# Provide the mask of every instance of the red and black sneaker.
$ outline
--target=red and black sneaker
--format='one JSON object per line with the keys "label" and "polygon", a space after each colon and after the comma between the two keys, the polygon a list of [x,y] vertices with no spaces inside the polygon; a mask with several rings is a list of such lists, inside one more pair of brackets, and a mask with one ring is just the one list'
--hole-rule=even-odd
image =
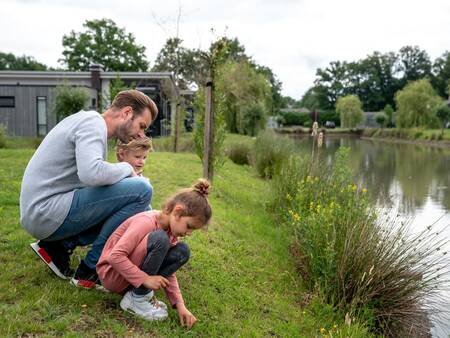
{"label": "red and black sneaker", "polygon": [[102,285],[98,276],[95,269],[92,269],[87,266],[83,260],[82,260],[79,265],[73,277],[70,282],[77,287],[82,287],[88,289],[95,289],[107,292],[106,290]]}
{"label": "red and black sneaker", "polygon": [[70,267],[70,251],[66,249],[59,242],[41,241],[29,244],[33,250],[50,269],[54,274],[63,279],[66,279],[72,275],[73,271]]}

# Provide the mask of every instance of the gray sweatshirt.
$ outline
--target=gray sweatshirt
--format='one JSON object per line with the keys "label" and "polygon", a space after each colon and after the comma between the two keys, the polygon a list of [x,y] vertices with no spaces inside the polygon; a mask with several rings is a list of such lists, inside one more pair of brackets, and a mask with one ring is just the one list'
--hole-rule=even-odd
{"label": "gray sweatshirt", "polygon": [[133,170],[132,166],[125,162],[114,164],[106,162],[107,154],[107,130],[105,121],[100,114],[94,111],[81,111],[64,119],[50,131],[34,154],[27,166],[22,181],[20,201],[21,224],[31,235],[38,239],[45,239],[58,229],[68,215],[71,205],[75,190],[89,186],[98,186],[111,185],[131,175]]}

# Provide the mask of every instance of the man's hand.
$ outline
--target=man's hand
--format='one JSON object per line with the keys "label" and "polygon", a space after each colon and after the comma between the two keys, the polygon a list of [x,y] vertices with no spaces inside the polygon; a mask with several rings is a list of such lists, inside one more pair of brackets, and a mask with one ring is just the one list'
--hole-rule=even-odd
{"label": "man's hand", "polygon": [[145,280],[142,285],[147,288],[149,289],[156,290],[162,288],[164,288],[168,286],[169,282],[167,279],[162,276],[158,275],[153,275],[155,276],[148,276]]}
{"label": "man's hand", "polygon": [[181,303],[177,303],[177,309],[179,317],[180,323],[181,325],[186,327],[189,329],[192,327],[197,320],[195,316]]}

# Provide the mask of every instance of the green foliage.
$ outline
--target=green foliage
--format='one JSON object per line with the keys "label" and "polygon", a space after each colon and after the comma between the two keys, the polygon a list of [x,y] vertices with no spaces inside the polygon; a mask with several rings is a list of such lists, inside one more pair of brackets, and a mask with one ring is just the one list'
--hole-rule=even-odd
{"label": "green foliage", "polygon": [[63,54],[64,58],[60,60],[67,66],[69,70],[88,71],[90,64],[95,63],[103,65],[106,71],[148,71],[148,65],[145,54],[145,47],[136,44],[134,35],[130,33],[126,33],[125,29],[117,26],[114,21],[107,19],[99,20],[87,20],[83,25],[85,31],[79,32],[71,31],[70,34],[63,36]]}
{"label": "green foliage", "polygon": [[11,53],[4,53],[0,52],[0,70],[29,70],[40,71],[47,70],[47,66],[37,61],[33,57],[24,55],[22,56],[16,56]]}
{"label": "green foliage", "polygon": [[435,288],[444,286],[445,280],[439,276],[439,267],[445,263],[445,255],[435,255],[439,250],[440,240],[431,227],[416,235],[407,235],[407,225],[401,224],[388,216],[381,217],[373,212],[365,189],[355,184],[347,163],[349,149],[340,149],[332,165],[321,164],[316,176],[312,176],[305,160],[294,158],[284,164],[280,171],[280,176],[273,179],[273,190],[275,194],[274,208],[294,234],[294,250],[298,263],[298,269],[311,292],[320,292],[330,304],[368,323],[372,322],[371,329],[374,333],[388,336],[394,332],[400,336],[421,336],[426,334],[429,328],[424,318],[438,309],[424,302],[425,297],[433,297]]}
{"label": "green foliage", "polygon": [[429,81],[424,79],[409,83],[404,89],[396,93],[396,104],[397,108],[396,117],[396,125],[401,128],[422,127],[430,127],[435,125],[436,123],[435,111],[441,103],[441,98],[436,94]]}
{"label": "green foliage", "polygon": [[345,128],[354,128],[362,121],[364,116],[363,113],[362,106],[361,102],[357,96],[353,95],[349,95],[347,96],[339,98],[336,105],[336,111],[340,118],[341,122],[341,126]]}
{"label": "green foliage", "polygon": [[336,127],[340,126],[340,122],[341,123],[339,115],[334,111],[319,111],[318,117],[318,121],[319,125],[324,125],[326,121],[332,121],[335,123]]}
{"label": "green foliage", "polygon": [[388,117],[386,113],[382,112],[379,112],[375,114],[375,121],[383,128],[387,126],[388,121]]}
{"label": "green foliage", "polygon": [[6,147],[7,139],[6,127],[2,124],[0,124],[0,148],[4,148]]}
{"label": "green foliage", "polygon": [[305,123],[306,122],[311,120],[310,116],[311,115],[307,113],[303,113],[297,112],[290,111],[286,112],[281,112],[280,115],[282,117],[283,125],[289,126],[290,125],[304,125]]}
{"label": "green foliage", "polygon": [[[248,62],[227,62],[218,66],[216,70],[216,77],[215,90],[222,99],[221,103],[222,105],[228,131],[242,134],[253,133],[265,127],[267,111],[271,103],[270,88],[266,79],[262,74],[258,74]],[[250,124],[253,120],[256,124],[256,128],[250,128]],[[250,117],[245,115],[250,113]]]}
{"label": "green foliage", "polygon": [[53,112],[56,116],[58,121],[72,114],[79,112],[79,111],[87,108],[90,96],[88,91],[82,87],[72,87],[65,85],[56,87],[56,95],[55,104]]}
{"label": "green foliage", "polygon": [[289,157],[294,149],[294,145],[293,141],[284,137],[278,135],[271,130],[265,130],[258,135],[254,144],[252,159],[254,166],[261,177],[270,179],[274,177],[279,171],[282,165]]}
{"label": "green foliage", "polygon": [[447,102],[443,101],[436,109],[435,114],[436,116],[439,120],[443,129],[448,121],[450,121],[450,108]]}
{"label": "green foliage", "polygon": [[102,93],[101,100],[101,105],[102,109],[107,109],[112,102],[116,95],[121,91],[125,90],[134,89],[136,88],[136,84],[133,82],[130,84],[126,84],[121,78],[119,74],[117,74],[115,79],[111,80],[110,84],[109,85],[109,94],[105,93]]}
{"label": "green foliage", "polygon": [[251,149],[250,146],[244,143],[233,143],[226,147],[226,153],[228,158],[235,163],[241,165],[246,165],[250,164]]}
{"label": "green foliage", "polygon": [[384,112],[387,116],[387,127],[393,127],[393,120],[395,112],[393,108],[390,104],[387,104],[383,109]]}
{"label": "green foliage", "polygon": [[205,84],[205,82],[207,75],[207,67],[201,51],[197,49],[190,49],[182,46],[183,40],[178,38],[168,38],[156,57],[155,64],[152,69],[152,71],[161,72],[171,72],[174,74],[177,84],[180,88],[184,89],[195,83],[199,87]]}
{"label": "green foliage", "polygon": [[260,131],[265,129],[266,124],[267,120],[266,110],[264,105],[260,103],[255,103],[250,105],[246,106],[239,110],[240,114],[239,123],[239,130],[242,132],[240,133],[245,135],[256,136]]}

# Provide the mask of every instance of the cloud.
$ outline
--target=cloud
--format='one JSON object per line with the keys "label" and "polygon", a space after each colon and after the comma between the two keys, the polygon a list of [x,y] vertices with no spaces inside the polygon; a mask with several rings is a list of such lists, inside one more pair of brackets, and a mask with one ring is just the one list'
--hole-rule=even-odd
{"label": "cloud", "polygon": [[[0,15],[0,28],[3,33],[0,39],[2,51],[34,56],[38,61],[54,66],[58,65],[57,61],[62,55],[62,36],[72,30],[80,31],[86,19],[110,18],[136,36],[136,42],[146,47],[148,59],[152,62],[167,38],[176,34],[178,15],[180,7],[179,34],[187,47],[206,49],[217,36],[225,33],[230,37],[238,37],[250,55],[258,62],[271,68],[283,83],[283,94],[299,98],[313,84],[316,68],[324,67],[332,60],[358,60],[377,50],[381,52],[397,51],[404,45],[417,45],[426,50],[433,59],[443,54],[450,44],[450,3],[446,0],[429,0],[426,4],[418,0],[379,0],[375,2],[352,0],[333,1],[329,0],[230,0],[226,2],[215,0],[166,1],[146,0],[121,1],[117,0],[3,0]],[[209,31],[215,27],[216,36]]]}

